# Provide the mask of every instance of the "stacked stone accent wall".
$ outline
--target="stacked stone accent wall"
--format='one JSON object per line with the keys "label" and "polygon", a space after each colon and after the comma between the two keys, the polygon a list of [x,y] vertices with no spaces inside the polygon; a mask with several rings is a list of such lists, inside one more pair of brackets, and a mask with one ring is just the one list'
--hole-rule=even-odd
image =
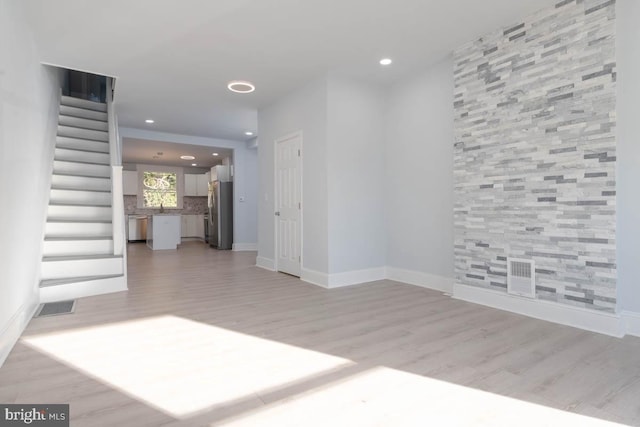
{"label": "stacked stone accent wall", "polygon": [[615,50],[615,0],[565,0],[524,20],[460,47],[454,52],[455,106],[454,190],[455,274],[457,283],[507,292],[507,256],[532,259],[536,262],[536,298],[605,311],[614,311],[616,304],[616,186],[615,91],[616,73]]}

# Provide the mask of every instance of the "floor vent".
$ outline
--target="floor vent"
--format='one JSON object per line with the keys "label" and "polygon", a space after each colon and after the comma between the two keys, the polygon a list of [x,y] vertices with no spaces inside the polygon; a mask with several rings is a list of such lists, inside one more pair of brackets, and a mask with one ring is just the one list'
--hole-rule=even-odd
{"label": "floor vent", "polygon": [[42,304],[34,317],[42,317],[59,315],[66,314],[72,314],[75,309],[75,300],[71,300],[69,301],[64,301],[48,303]]}
{"label": "floor vent", "polygon": [[520,259],[508,257],[507,260],[507,290],[509,294],[532,298],[535,298],[535,265],[533,260]]}

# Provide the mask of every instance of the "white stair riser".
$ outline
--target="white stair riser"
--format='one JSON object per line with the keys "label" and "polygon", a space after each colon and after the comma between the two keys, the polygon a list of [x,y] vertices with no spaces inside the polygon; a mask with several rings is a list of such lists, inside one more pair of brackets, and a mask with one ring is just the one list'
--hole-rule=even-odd
{"label": "white stair riser", "polygon": [[96,205],[94,206],[106,205],[110,206],[112,201],[111,193],[88,191],[78,191],[68,190],[52,189],[50,193],[50,203],[59,204],[69,204]]}
{"label": "white stair riser", "polygon": [[109,144],[106,142],[73,138],[57,136],[56,148],[64,148],[82,150],[105,153],[109,153]]}
{"label": "white stair riser", "polygon": [[69,222],[47,222],[45,226],[45,237],[112,237],[112,223],[91,223]]}
{"label": "white stair riser", "polygon": [[109,179],[98,178],[82,177],[63,175],[53,175],[52,180],[52,187],[75,189],[100,190],[107,191],[111,191],[111,183]]}
{"label": "white stair riser", "polygon": [[123,274],[123,258],[104,258],[102,259],[61,260],[59,261],[43,261],[41,274],[43,280],[65,278],[81,277],[101,275],[112,275]]}
{"label": "white stair riser", "polygon": [[102,240],[73,240],[51,241],[45,241],[43,255],[45,256],[65,256],[82,255],[113,254],[113,240],[100,239]]}
{"label": "white stair riser", "polygon": [[112,207],[88,206],[70,206],[50,205],[48,208],[48,218],[62,220],[84,220],[107,221],[112,221]]}
{"label": "white stair riser", "polygon": [[107,142],[108,140],[108,133],[101,131],[91,130],[59,125],[57,135],[67,137],[75,138],[88,139]]}
{"label": "white stair riser", "polygon": [[57,173],[81,175],[110,178],[111,167],[106,165],[99,165],[78,163],[54,160],[54,173]]}
{"label": "white stair riser", "polygon": [[40,303],[44,303],[69,300],[79,298],[117,292],[127,290],[127,284],[124,276],[120,277],[110,278],[105,279],[65,284],[54,286],[40,288]]}
{"label": "white stair riser", "polygon": [[107,153],[99,153],[93,152],[72,150],[61,148],[55,148],[55,160],[72,161],[86,162],[95,163],[101,163],[106,165],[110,165],[110,155]]}
{"label": "white stair riser", "polygon": [[61,96],[61,105],[69,106],[97,111],[106,112],[107,108],[106,104],[76,98],[67,96]]}
{"label": "white stair riser", "polygon": [[75,107],[64,105],[60,105],[60,115],[84,118],[93,120],[104,121],[106,122],[108,119],[107,113],[98,111]]}
{"label": "white stair riser", "polygon": [[58,124],[73,127],[103,131],[108,131],[108,127],[107,122],[90,119],[60,115]]}

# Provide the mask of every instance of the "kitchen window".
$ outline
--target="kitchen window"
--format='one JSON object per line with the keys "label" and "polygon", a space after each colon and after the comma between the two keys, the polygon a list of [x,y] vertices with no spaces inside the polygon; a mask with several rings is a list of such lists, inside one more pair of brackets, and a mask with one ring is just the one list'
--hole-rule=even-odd
{"label": "kitchen window", "polygon": [[161,206],[167,208],[178,208],[177,183],[177,174],[170,172],[159,172],[145,171],[142,178],[143,190],[143,203],[145,208],[160,208]]}
{"label": "kitchen window", "polygon": [[167,209],[182,209],[183,204],[182,199],[184,189],[182,168],[164,166],[138,165],[138,195],[137,202],[138,208],[145,209],[160,209],[161,207]]}

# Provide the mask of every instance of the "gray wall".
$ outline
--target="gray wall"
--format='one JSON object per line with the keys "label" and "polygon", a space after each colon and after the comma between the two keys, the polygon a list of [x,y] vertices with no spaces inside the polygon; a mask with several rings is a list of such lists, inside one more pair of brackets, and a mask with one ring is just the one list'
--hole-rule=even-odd
{"label": "gray wall", "polygon": [[57,122],[59,100],[60,76],[57,71],[39,64],[36,46],[24,15],[23,2],[19,0],[0,1],[0,97],[0,191],[4,208],[0,210],[0,269],[2,276],[0,287],[0,362],[30,317],[38,302],[39,267],[42,253],[44,225],[50,189],[50,179]]}
{"label": "gray wall", "polygon": [[453,273],[453,92],[452,59],[450,57],[425,72],[394,85],[389,91],[386,135],[384,203],[386,208],[387,226],[387,266],[453,279]]}
{"label": "gray wall", "polygon": [[327,79],[322,78],[291,94],[277,103],[259,111],[258,119],[259,137],[259,193],[258,218],[259,250],[258,257],[273,261],[274,254],[274,145],[276,140],[297,131],[303,131],[302,201],[303,207],[303,239],[302,268],[324,273],[328,271],[328,228],[327,151]]}
{"label": "gray wall", "polygon": [[455,189],[455,270],[458,283],[503,291],[506,287],[506,256],[536,260],[537,298],[612,312],[616,306],[616,198],[615,175],[616,148],[615,135],[615,6],[608,2],[588,0],[578,3],[565,1],[513,25],[480,38],[457,49],[454,55],[455,117],[454,181]]}
{"label": "gray wall", "polygon": [[328,179],[329,221],[329,274],[385,267],[386,249],[385,203],[384,142],[385,104],[384,92],[378,87],[339,76],[330,76],[328,80],[328,133],[327,137],[328,155],[327,175]]}
{"label": "gray wall", "polygon": [[636,0],[617,0],[617,52],[619,71],[619,78],[617,90],[618,104],[618,133],[617,150],[618,154],[617,171],[618,191],[617,230],[618,278],[618,288],[619,308],[640,313],[640,250],[638,246],[640,239],[640,145],[640,27],[640,3]]}

